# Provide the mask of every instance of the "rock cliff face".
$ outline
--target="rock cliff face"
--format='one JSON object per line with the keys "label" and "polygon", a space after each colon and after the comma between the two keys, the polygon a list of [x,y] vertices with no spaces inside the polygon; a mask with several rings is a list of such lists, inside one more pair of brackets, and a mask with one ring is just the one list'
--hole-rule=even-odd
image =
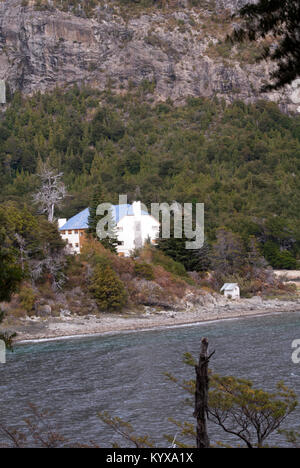
{"label": "rock cliff face", "polygon": [[[279,102],[283,109],[295,111],[300,104],[297,90],[291,89],[262,96],[258,90],[268,74],[268,64],[257,65],[254,61],[243,58],[236,49],[228,50],[218,43],[231,28],[230,16],[225,14],[224,5],[232,12],[235,8],[244,4],[247,0],[220,0],[202,2],[204,6],[191,9],[183,5],[175,10],[146,10],[147,14],[143,13],[124,16],[111,2],[98,7],[93,18],[80,17],[54,9],[37,11],[32,0],[26,7],[21,0],[0,0],[0,80],[4,79],[12,90],[19,89],[28,94],[39,90],[43,92],[56,86],[78,84],[86,84],[101,89],[108,85],[121,92],[129,87],[141,85],[151,88],[157,100],[170,98],[179,102],[187,96],[213,96],[224,97],[228,102],[238,98],[250,103],[262,97]],[[214,5],[209,10],[204,4]]]}

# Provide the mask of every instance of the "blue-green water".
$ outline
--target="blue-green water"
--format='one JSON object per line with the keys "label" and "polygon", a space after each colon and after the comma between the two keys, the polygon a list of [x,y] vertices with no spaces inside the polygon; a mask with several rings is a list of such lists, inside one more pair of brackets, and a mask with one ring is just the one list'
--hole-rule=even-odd
{"label": "blue-green water", "polygon": [[[42,409],[49,409],[54,413],[49,418],[55,425],[58,431],[74,442],[88,442],[92,440],[102,447],[110,447],[113,441],[122,441],[99,420],[97,412],[105,410],[131,423],[139,434],[149,434],[159,446],[168,446],[163,434],[175,435],[176,430],[168,418],[193,421],[192,408],[185,404],[186,394],[163,376],[165,372],[170,372],[179,378],[194,378],[194,369],[183,364],[182,357],[186,351],[197,357],[201,336],[208,336],[211,348],[217,350],[210,364],[213,371],[226,375],[233,375],[253,380],[256,385],[268,390],[274,389],[277,381],[283,380],[298,393],[300,401],[300,365],[292,364],[292,340],[300,339],[300,313],[290,313],[207,323],[177,328],[38,343],[17,346],[15,352],[8,355],[7,364],[0,366],[1,411],[0,422],[18,428],[28,413],[27,405],[30,401]],[[213,426],[210,430],[212,440],[229,441],[228,436]],[[300,427],[299,408],[288,420],[289,427]],[[276,435],[271,441],[278,442]]]}

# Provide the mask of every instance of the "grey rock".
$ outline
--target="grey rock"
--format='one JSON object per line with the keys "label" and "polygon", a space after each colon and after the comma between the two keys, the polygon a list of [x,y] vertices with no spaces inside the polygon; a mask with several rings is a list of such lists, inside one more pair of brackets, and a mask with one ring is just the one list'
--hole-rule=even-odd
{"label": "grey rock", "polygon": [[71,315],[71,311],[67,309],[61,309],[60,312],[60,316],[61,318],[70,317]]}
{"label": "grey rock", "polygon": [[262,304],[262,302],[263,302],[261,297],[259,296],[253,296],[252,298],[248,299],[248,303],[249,302],[252,304]]}
{"label": "grey rock", "polygon": [[[29,94],[39,91],[44,92],[61,85],[85,84],[101,90],[106,87],[108,80],[114,83],[115,90],[122,92],[131,84],[139,85],[146,80],[155,83],[154,97],[156,101],[170,98],[179,103],[185,100],[186,96],[222,97],[228,102],[239,99],[249,103],[262,98],[278,102],[283,110],[296,110],[300,104],[290,97],[296,91],[289,87],[284,91],[278,91],[262,95],[260,91],[261,84],[265,80],[270,67],[266,64],[242,64],[233,59],[225,60],[221,57],[212,59],[208,54],[209,44],[218,42],[214,31],[207,32],[201,25],[205,26],[205,17],[211,13],[213,2],[208,2],[202,16],[192,9],[179,7],[177,12],[162,13],[161,9],[139,17],[133,16],[127,21],[107,8],[99,8],[97,16],[93,19],[75,16],[58,10],[36,11],[33,6],[23,7],[22,0],[7,0],[0,3],[0,80],[5,80],[13,91],[17,89]],[[217,10],[226,8],[232,11],[246,3],[246,0],[217,0]],[[185,27],[170,27],[170,20],[180,22]],[[197,27],[191,26],[192,19]]]}
{"label": "grey rock", "polygon": [[51,306],[47,304],[43,305],[38,305],[36,309],[36,315],[40,317],[47,317],[51,316],[52,310]]}

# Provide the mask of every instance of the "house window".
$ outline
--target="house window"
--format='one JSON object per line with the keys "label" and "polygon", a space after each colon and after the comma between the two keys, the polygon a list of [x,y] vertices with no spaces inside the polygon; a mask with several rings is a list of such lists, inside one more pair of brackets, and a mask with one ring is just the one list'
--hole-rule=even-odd
{"label": "house window", "polygon": [[78,234],[78,230],[75,230],[74,233],[77,234]]}
{"label": "house window", "polygon": [[80,236],[83,236],[85,234],[82,232],[80,232]]}
{"label": "house window", "polygon": [[79,246],[78,242],[77,244],[76,242],[75,247],[78,248]]}
{"label": "house window", "polygon": [[73,231],[72,230],[67,232],[69,233],[67,234],[71,235]]}
{"label": "house window", "polygon": [[65,235],[65,231],[61,231],[61,234],[64,235]]}

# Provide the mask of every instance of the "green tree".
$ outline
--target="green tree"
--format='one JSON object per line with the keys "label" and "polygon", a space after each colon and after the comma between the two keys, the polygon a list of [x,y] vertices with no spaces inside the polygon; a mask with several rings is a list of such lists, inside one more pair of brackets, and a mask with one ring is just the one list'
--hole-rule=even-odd
{"label": "green tree", "polygon": [[299,265],[297,261],[293,256],[291,252],[287,250],[280,250],[279,246],[274,242],[269,240],[264,244],[263,249],[264,255],[266,259],[274,268],[281,269],[285,269],[290,270],[297,269]]}
{"label": "green tree", "polygon": [[0,302],[9,301],[12,293],[15,292],[23,277],[23,273],[21,268],[18,262],[18,258],[16,250],[15,250],[12,242],[8,235],[8,232],[5,226],[5,220],[4,216],[0,214]]}
{"label": "green tree", "polygon": [[265,89],[278,89],[291,82],[300,76],[300,5],[299,0],[260,0],[254,4],[249,3],[238,12],[244,21],[244,25],[233,33],[233,41],[243,41],[247,39],[251,41],[256,41],[269,35],[275,38],[276,45],[274,48],[274,42],[270,45],[265,47],[260,59],[265,59],[269,58],[277,64],[277,69],[270,75],[274,82],[269,84]]}
{"label": "green tree", "polygon": [[96,301],[100,309],[105,311],[116,310],[120,310],[126,305],[127,301],[127,294],[123,283],[109,265],[102,265],[100,264],[95,267],[94,273],[91,279],[90,290]]}
{"label": "green tree", "polygon": [[170,238],[162,238],[162,225],[160,228],[159,236],[157,240],[157,248],[177,262],[181,263],[187,271],[207,271],[211,263],[210,254],[210,248],[206,242],[200,249],[187,249],[185,244],[191,240],[184,235],[186,234],[180,232],[181,237],[176,237],[176,233],[174,227],[174,215],[171,217]]}
{"label": "green tree", "polygon": [[[207,368],[209,360],[214,353],[209,354],[200,353],[200,359],[197,363],[189,352],[184,355],[184,362],[188,365],[194,367],[196,371],[196,380],[187,380],[181,381],[170,373],[165,373],[168,379],[182,388],[185,394],[194,397],[188,399],[188,403],[195,408],[194,416],[197,420],[197,429],[189,422],[182,422],[171,419],[177,427],[176,447],[194,447],[199,434],[199,422],[205,425],[205,419],[218,426],[226,433],[234,437],[236,441],[236,448],[242,442],[246,448],[263,448],[268,447],[267,442],[268,438],[275,432],[281,433],[287,437],[288,442],[293,443],[297,442],[299,435],[293,431],[280,430],[283,424],[291,413],[295,410],[298,404],[295,392],[287,387],[281,381],[277,384],[276,391],[270,392],[255,388],[251,381],[230,376],[221,376],[217,374],[212,374]],[[128,441],[136,446],[137,436],[133,434],[132,427],[119,418],[112,418],[106,413],[100,414],[100,418]],[[215,440],[211,445],[206,434],[205,447],[222,445]],[[146,445],[140,445],[141,447],[146,446],[149,440],[146,436],[139,440],[146,441]],[[166,436],[169,442],[174,443],[173,437]],[[199,419],[199,410],[202,414],[202,419]],[[185,442],[180,442],[180,437],[184,438]]]}
{"label": "green tree", "polygon": [[135,262],[134,267],[134,274],[139,277],[141,277],[149,281],[151,281],[155,279],[155,277],[152,265],[148,264],[150,263],[142,262]]}
{"label": "green tree", "polygon": [[226,432],[235,436],[245,443],[247,448],[264,448],[267,438],[273,433],[278,430],[286,419],[295,409],[297,405],[296,394],[281,382],[277,383],[277,391],[272,393],[259,389],[254,388],[253,383],[250,381],[233,377],[223,377],[218,375],[214,375],[211,379],[209,396],[208,409],[210,419],[219,426]]}
{"label": "green tree", "polygon": [[96,213],[98,205],[102,203],[106,203],[107,201],[105,198],[103,191],[103,188],[101,184],[98,184],[95,188],[93,194],[92,199],[90,204],[88,222],[88,231],[92,236],[96,238],[97,234],[96,230],[98,222],[101,218],[101,216],[98,216]]}
{"label": "green tree", "polygon": [[[19,282],[25,277],[34,279],[45,279],[49,275],[54,278],[56,274],[54,270],[58,268],[57,272],[60,276],[63,267],[64,259],[63,251],[65,244],[61,238],[56,225],[47,221],[44,216],[34,216],[25,204],[19,205],[12,202],[0,204],[0,218],[1,222],[0,235],[3,239],[0,246],[0,252],[1,262],[3,266],[0,275],[7,286],[1,288],[2,294],[4,294],[9,298],[11,293]],[[7,283],[10,278],[11,286]]]}
{"label": "green tree", "polygon": [[[104,247],[115,253],[117,252],[117,247],[118,243],[116,233],[116,225],[113,213],[113,209],[112,207],[108,210],[106,215],[97,215],[97,207],[103,203],[107,203],[107,200],[104,195],[102,185],[99,184],[95,189],[90,206],[89,212],[88,225],[89,226],[88,231],[93,237],[98,238]],[[107,217],[106,229],[100,230],[99,232],[99,222],[105,217]],[[109,225],[110,227],[110,235],[107,235]]]}

